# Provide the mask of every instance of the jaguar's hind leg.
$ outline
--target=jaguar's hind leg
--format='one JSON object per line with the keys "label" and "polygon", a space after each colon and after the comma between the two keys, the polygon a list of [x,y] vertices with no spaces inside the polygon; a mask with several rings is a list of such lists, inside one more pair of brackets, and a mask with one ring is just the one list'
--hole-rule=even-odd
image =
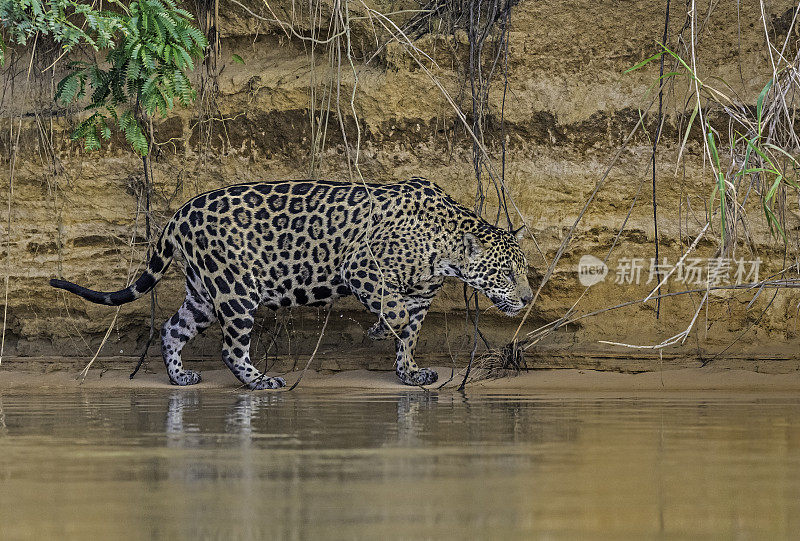
{"label": "jaguar's hind leg", "polygon": [[[273,378],[260,373],[251,363],[249,354],[250,344],[250,336],[253,325],[253,313],[236,313],[230,317],[221,317],[222,332],[224,341],[222,354],[223,360],[228,367],[241,382],[251,390],[280,388],[286,385],[285,380],[279,377]],[[228,308],[232,308],[234,312],[238,312],[237,308],[241,305],[237,300],[226,302]]]}
{"label": "jaguar's hind leg", "polygon": [[187,284],[187,295],[181,307],[164,325],[161,332],[162,353],[171,384],[184,386],[198,383],[201,379],[200,374],[190,370],[184,370],[181,358],[181,352],[186,343],[213,323],[216,319],[212,305],[192,288]]}

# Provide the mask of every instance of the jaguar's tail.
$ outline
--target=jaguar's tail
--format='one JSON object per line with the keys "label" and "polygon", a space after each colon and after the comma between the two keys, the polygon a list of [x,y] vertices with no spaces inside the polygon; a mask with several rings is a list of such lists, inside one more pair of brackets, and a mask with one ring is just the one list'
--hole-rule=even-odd
{"label": "jaguar's tail", "polygon": [[104,305],[117,306],[134,301],[150,291],[163,276],[172,261],[176,245],[174,237],[174,226],[171,222],[162,233],[155,250],[149,261],[147,269],[133,284],[126,288],[115,292],[100,292],[89,289],[68,281],[56,279],[51,279],[49,283],[53,287],[63,289],[78,295],[91,302]]}

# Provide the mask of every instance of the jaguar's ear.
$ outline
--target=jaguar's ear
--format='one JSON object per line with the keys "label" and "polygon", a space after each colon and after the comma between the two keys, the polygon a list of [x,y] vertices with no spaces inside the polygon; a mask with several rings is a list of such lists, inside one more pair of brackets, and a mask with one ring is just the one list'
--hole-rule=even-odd
{"label": "jaguar's ear", "polygon": [[483,246],[480,240],[471,233],[465,233],[463,239],[463,243],[466,255],[468,259],[472,259],[480,255],[483,251]]}
{"label": "jaguar's ear", "polygon": [[526,230],[526,226],[524,225],[519,228],[515,230],[511,230],[512,235],[515,236],[518,241],[520,241],[524,238]]}

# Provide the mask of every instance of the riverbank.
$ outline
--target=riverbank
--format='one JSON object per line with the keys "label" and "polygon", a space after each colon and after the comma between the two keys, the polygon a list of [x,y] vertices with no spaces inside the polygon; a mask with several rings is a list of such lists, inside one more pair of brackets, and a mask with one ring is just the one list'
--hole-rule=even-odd
{"label": "riverbank", "polygon": [[[514,376],[470,382],[467,388],[476,391],[513,391],[518,390],[547,392],[552,391],[605,392],[695,391],[780,392],[800,391],[800,372],[781,374],[765,374],[746,370],[724,369],[713,367],[703,367],[632,373],[575,369],[547,370],[533,370]],[[155,371],[142,371],[133,379],[129,378],[130,369],[92,369],[81,382],[78,370],[60,370],[47,373],[0,368],[0,390],[13,389],[135,389],[178,388],[169,385],[161,366]],[[297,388],[310,389],[351,389],[391,391],[412,391],[416,389],[400,385],[393,372],[361,369],[329,373],[308,370]],[[203,382],[190,388],[200,390],[238,390],[241,386],[228,369],[202,369]],[[443,389],[453,389],[460,384],[463,374],[456,370],[451,381]],[[439,373],[441,382],[448,380],[453,370],[449,367],[434,367]],[[282,375],[290,385],[296,381],[302,371],[296,370]],[[437,383],[427,389],[435,390],[441,383]]]}

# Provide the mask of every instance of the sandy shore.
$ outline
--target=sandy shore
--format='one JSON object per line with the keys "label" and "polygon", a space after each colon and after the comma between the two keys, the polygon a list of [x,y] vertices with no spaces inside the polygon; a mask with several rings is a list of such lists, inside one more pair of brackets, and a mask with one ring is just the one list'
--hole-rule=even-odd
{"label": "sandy shore", "polygon": [[[667,370],[634,374],[602,371],[566,369],[558,370],[538,370],[522,373],[518,376],[472,382],[466,387],[471,391],[505,391],[547,392],[556,391],[598,392],[611,391],[621,394],[656,391],[697,391],[712,390],[746,392],[785,392],[800,391],[800,371],[784,374],[763,374],[750,371],[707,367]],[[43,373],[3,369],[0,373],[0,390],[15,389],[159,389],[177,389],[169,384],[163,372],[140,373],[131,381],[128,370],[91,370],[83,383],[76,379],[78,370]],[[393,372],[385,371],[353,370],[329,374],[323,374],[308,370],[297,388],[310,389],[351,389],[393,391],[414,391],[416,388],[400,385]],[[199,390],[208,389],[220,389],[235,390],[240,387],[239,383],[227,369],[202,370],[203,382],[190,388]],[[450,377],[451,367],[437,367],[442,383]],[[463,376],[456,373],[451,382],[445,385],[443,389],[452,389],[458,386]],[[300,370],[283,375],[290,386],[297,380]],[[441,384],[428,387],[432,390]]]}

